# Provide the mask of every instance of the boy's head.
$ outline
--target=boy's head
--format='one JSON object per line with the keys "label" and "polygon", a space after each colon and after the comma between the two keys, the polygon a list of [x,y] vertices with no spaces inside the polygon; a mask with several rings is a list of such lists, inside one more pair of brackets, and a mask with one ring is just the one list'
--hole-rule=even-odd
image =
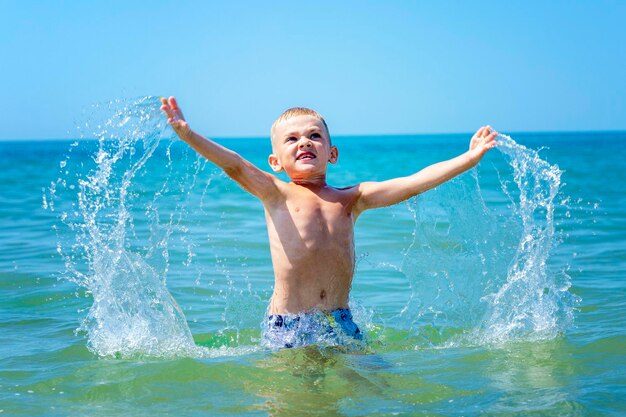
{"label": "boy's head", "polygon": [[323,123],[329,142],[330,144],[330,136],[328,127],[326,122],[322,116],[315,110],[303,107],[294,107],[286,110],[275,120],[271,128],[271,133],[272,147],[274,143],[276,127],[283,122],[288,120],[294,117],[301,116],[311,116],[317,119]]}
{"label": "boy's head", "polygon": [[271,132],[272,153],[269,158],[269,164],[275,172],[285,171],[292,180],[301,179],[306,179],[314,175],[325,175],[327,163],[335,163],[338,156],[337,148],[332,146],[328,127],[323,117],[317,112],[311,109],[300,107],[295,107],[287,110],[280,115],[272,125]]}

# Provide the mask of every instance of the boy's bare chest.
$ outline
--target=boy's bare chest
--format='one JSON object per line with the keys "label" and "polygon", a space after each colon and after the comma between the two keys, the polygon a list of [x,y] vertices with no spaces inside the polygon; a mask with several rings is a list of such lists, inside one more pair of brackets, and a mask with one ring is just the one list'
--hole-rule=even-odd
{"label": "boy's bare chest", "polygon": [[319,195],[305,192],[293,195],[278,206],[274,208],[270,214],[271,221],[276,232],[284,237],[295,235],[311,244],[324,243],[328,240],[336,240],[343,241],[352,239],[353,233],[353,223],[350,196],[343,194]]}
{"label": "boy's bare chest", "polygon": [[293,220],[296,227],[300,232],[314,235],[323,234],[335,234],[347,229],[352,230],[352,221],[351,214],[347,208],[339,202],[309,201],[300,202],[295,201],[286,203],[286,209]]}

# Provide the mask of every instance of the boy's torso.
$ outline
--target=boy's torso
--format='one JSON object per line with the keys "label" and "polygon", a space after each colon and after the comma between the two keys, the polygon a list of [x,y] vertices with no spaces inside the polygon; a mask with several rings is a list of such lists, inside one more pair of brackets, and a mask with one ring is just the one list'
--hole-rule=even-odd
{"label": "boy's torso", "polygon": [[338,189],[326,186],[322,187],[307,187],[291,183],[287,184],[283,183],[281,187],[281,198],[265,204],[266,219],[275,277],[274,291],[270,307],[270,314],[282,314],[295,313],[316,309],[328,311],[339,308],[347,308],[349,292],[355,265],[353,230],[354,220],[352,209],[357,196],[357,187]]}

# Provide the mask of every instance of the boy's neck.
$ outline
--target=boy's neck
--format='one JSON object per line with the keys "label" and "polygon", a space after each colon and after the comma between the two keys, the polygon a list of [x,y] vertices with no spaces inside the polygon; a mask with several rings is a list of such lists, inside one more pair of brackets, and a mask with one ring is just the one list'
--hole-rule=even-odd
{"label": "boy's neck", "polygon": [[325,174],[319,176],[304,178],[292,178],[292,183],[301,186],[308,188],[322,188],[327,186]]}

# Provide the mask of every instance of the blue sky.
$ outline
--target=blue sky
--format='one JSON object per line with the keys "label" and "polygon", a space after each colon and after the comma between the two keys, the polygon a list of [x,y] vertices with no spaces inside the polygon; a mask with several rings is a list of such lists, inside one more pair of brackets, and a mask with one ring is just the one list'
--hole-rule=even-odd
{"label": "blue sky", "polygon": [[312,106],[326,117],[332,134],[373,134],[469,132],[487,123],[504,132],[535,131],[626,130],[626,1],[425,2],[409,1],[228,2],[160,1],[0,1],[0,79],[3,96],[0,107],[3,120],[0,139],[65,138],[75,135],[74,125],[82,109],[95,102],[147,95],[175,95],[194,129],[214,137],[267,136],[271,123],[284,109],[294,106]]}

